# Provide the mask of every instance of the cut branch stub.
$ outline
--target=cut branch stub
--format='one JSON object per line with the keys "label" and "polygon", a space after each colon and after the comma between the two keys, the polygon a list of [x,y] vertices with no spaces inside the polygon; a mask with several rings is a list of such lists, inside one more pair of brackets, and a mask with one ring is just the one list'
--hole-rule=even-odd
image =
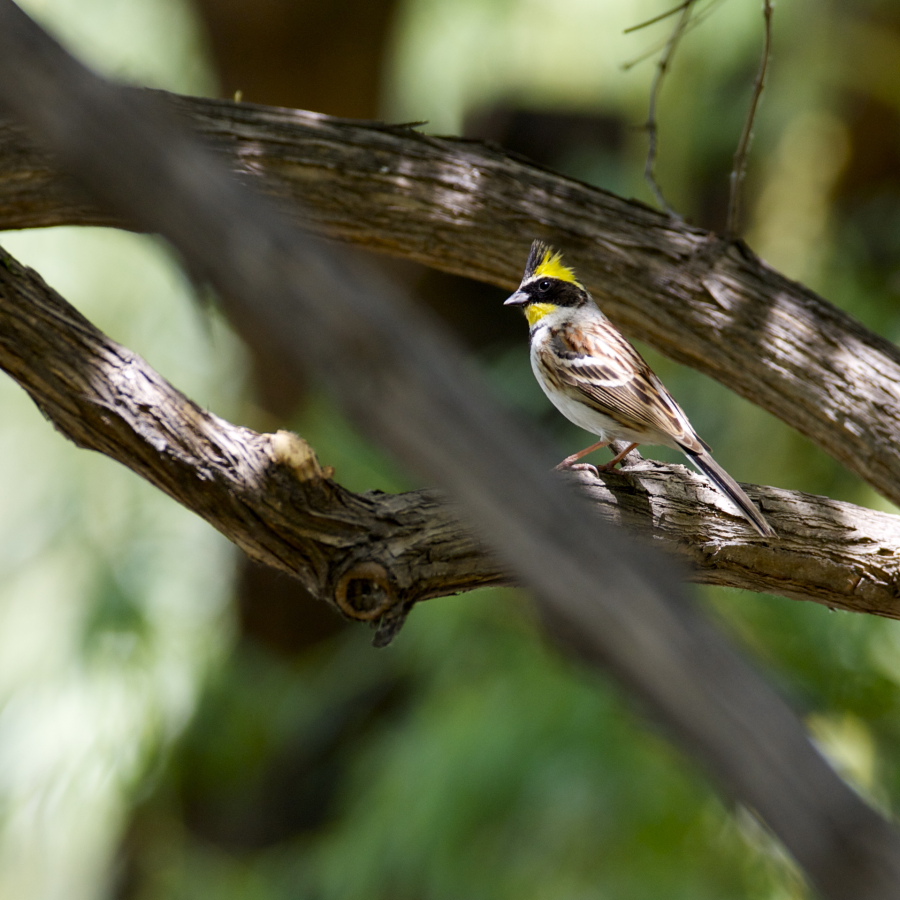
{"label": "cut branch stub", "polygon": [[388,645],[399,632],[414,604],[412,600],[404,601],[398,596],[397,587],[386,568],[374,560],[366,560],[355,564],[338,579],[333,592],[334,601],[342,613],[349,619],[366,622],[376,628],[373,646],[382,647]]}
{"label": "cut branch stub", "polygon": [[387,569],[379,563],[368,560],[355,564],[346,572],[338,578],[333,594],[335,603],[343,614],[351,619],[371,622],[381,618],[397,603],[396,589],[392,583]]}

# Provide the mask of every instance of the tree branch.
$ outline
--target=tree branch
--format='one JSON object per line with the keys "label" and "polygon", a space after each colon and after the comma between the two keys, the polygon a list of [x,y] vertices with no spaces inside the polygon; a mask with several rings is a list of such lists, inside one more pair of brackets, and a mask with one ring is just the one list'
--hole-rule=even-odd
{"label": "tree branch", "polygon": [[[477,143],[421,135],[410,130],[338,120],[320,114],[165,95],[226,158],[232,168],[284,203],[308,230],[509,288],[518,284],[523,249],[537,235],[566,248],[582,279],[608,313],[628,334],[646,341],[669,356],[705,372],[798,429],[895,503],[900,499],[900,350],[819,296],[769,268],[740,243],[730,244],[640,205],[559,176]],[[4,229],[72,224],[123,225],[122,219],[97,209],[17,127],[0,126],[0,224]]]}
{"label": "tree branch", "polygon": [[[57,428],[80,447],[96,450],[123,464],[208,521],[253,558],[299,578],[310,592],[350,618],[374,623],[395,621],[415,602],[489,585],[512,584],[513,579],[461,524],[449,505],[433,492],[351,494],[334,481],[304,440],[283,431],[271,436],[233,425],[199,407],[169,384],[142,359],[101,333],[35,274],[0,249],[0,366],[18,381]],[[624,473],[608,473],[600,481],[582,473],[575,477],[603,517],[652,539],[683,561],[695,581],[769,592],[839,608],[900,618],[895,549],[900,543],[900,518],[824,498],[767,487],[749,488],[779,532],[778,542],[760,542],[708,483],[682,466],[664,466],[646,461]]]}

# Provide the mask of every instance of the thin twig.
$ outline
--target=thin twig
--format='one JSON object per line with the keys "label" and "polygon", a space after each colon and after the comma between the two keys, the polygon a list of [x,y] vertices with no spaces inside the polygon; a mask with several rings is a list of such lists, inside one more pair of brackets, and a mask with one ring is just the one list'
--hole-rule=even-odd
{"label": "thin twig", "polygon": [[694,0],[683,0],[685,1],[672,8],[640,23],[624,29],[623,33],[626,34],[632,33],[657,23],[683,10],[694,2]]}
{"label": "thin twig", "polygon": [[[684,29],[684,34],[696,28],[706,20],[724,0],[709,0],[707,6],[699,11],[694,11]],[[638,56],[621,65],[621,69],[626,72],[648,59],[653,57],[662,51],[666,44],[665,39],[652,46]],[[690,3],[697,4],[697,0],[685,0],[685,2],[654,18],[624,30],[623,33],[631,33],[665,19],[682,10],[684,6]]]}
{"label": "thin twig", "polygon": [[663,81],[668,71],[670,62],[690,20],[696,0],[688,0],[683,5],[677,22],[658,61],[651,89],[648,116],[645,126],[648,136],[648,150],[645,168],[645,177],[659,205],[671,216],[681,219],[680,215],[672,208],[666,199],[656,179],[655,172],[658,140],[657,107]]}
{"label": "thin twig", "polygon": [[770,0],[764,0],[763,6],[764,24],[764,47],[745,124],[734,158],[730,179],[729,199],[725,233],[728,239],[737,238],[741,208],[741,198],[743,183],[745,178],[750,145],[759,104],[764,90],[771,53],[773,5]]}

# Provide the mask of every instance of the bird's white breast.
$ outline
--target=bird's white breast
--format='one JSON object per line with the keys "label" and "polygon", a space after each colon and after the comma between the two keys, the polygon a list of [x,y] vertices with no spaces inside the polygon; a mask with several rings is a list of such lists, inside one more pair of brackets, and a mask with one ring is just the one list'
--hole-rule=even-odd
{"label": "bird's white breast", "polygon": [[599,412],[587,404],[573,397],[561,387],[555,387],[552,383],[550,374],[546,372],[540,358],[539,352],[542,344],[549,334],[549,328],[539,325],[532,335],[530,355],[531,366],[537,381],[548,398],[553,404],[567,419],[580,428],[604,440],[628,440],[630,436],[622,434],[620,425],[613,419]]}

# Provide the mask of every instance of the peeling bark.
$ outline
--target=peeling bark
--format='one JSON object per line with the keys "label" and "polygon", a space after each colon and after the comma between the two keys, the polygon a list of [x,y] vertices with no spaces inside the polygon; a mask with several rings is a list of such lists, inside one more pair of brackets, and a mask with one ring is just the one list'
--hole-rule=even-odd
{"label": "peeling bark", "polygon": [[[448,503],[433,491],[354,494],[341,486],[304,440],[290,433],[262,434],[228,422],[203,409],[173,387],[137,355],[106,337],[31,271],[0,250],[0,365],[24,387],[55,427],[79,446],[101,452],[125,465],[205,519],[255,559],[299,578],[310,592],[350,618],[392,628],[415,602],[490,585],[512,584],[512,579],[457,519]],[[663,466],[645,460],[624,472],[605,473],[599,480],[585,473],[574,474],[600,515],[652,540],[686,563],[694,581],[774,593],[838,608],[900,618],[896,548],[900,546],[900,518],[821,497],[761,486],[747,486],[778,532],[777,541],[759,540],[714,488],[683,466]]]}

